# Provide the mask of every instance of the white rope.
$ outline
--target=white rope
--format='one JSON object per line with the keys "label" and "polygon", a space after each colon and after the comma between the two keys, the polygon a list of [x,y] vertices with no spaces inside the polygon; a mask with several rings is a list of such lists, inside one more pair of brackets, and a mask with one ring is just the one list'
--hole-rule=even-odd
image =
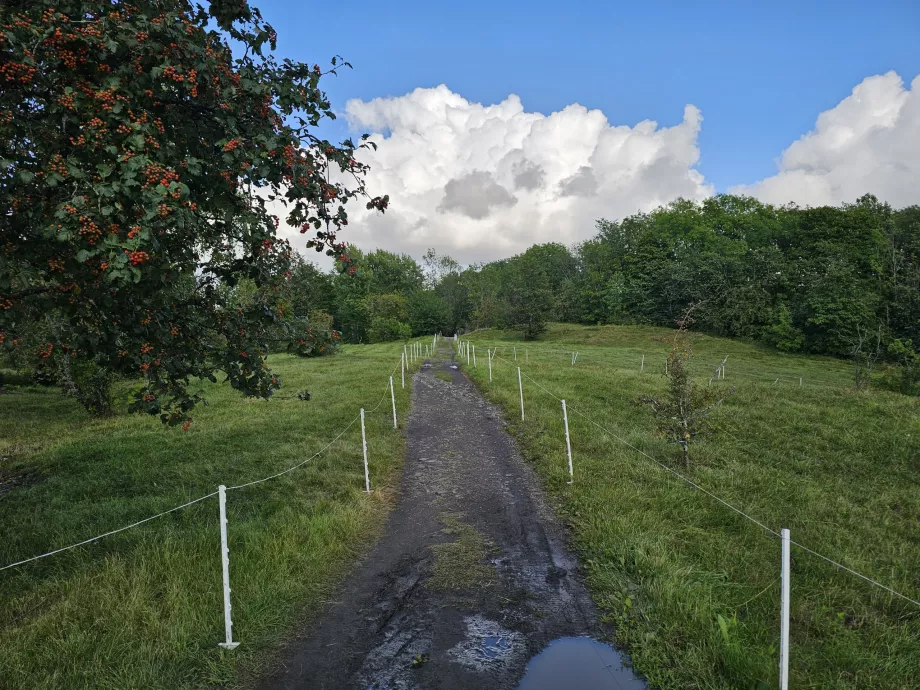
{"label": "white rope", "polygon": [[[778,377],[781,382],[787,382],[798,384],[799,375],[803,378],[805,385],[820,387],[830,387],[839,388],[842,383],[808,373],[799,374],[782,374]],[[604,353],[590,350],[578,350],[578,357],[593,359],[593,363],[598,363],[610,366],[611,360]],[[775,382],[778,376],[751,373],[736,370],[733,377],[744,379],[749,378],[755,378]],[[560,350],[549,348],[532,347],[527,349],[536,354],[559,354],[572,355],[572,350]],[[493,345],[496,351],[500,348],[507,349],[507,345]],[[629,371],[629,366],[624,366],[618,368]],[[845,377],[845,372],[833,372]],[[481,344],[489,345],[489,343],[483,342]]]}
{"label": "white rope", "polygon": [[216,491],[165,511],[156,515],[151,516],[134,523],[80,542],[63,547],[41,555],[33,557],[1,567],[0,571],[43,558],[75,548],[132,528],[186,507],[214,496],[218,493]]}
{"label": "white rope", "polygon": [[[78,547],[135,527],[217,495],[216,491],[211,493],[126,526],[111,531],[46,553],[0,567],[1,571],[21,565]],[[311,461],[324,452],[343,436],[355,423],[360,417],[356,417],[330,442],[323,448],[312,456],[297,464],[273,475],[243,484],[227,487],[227,490],[240,489],[276,478],[292,471]],[[389,388],[388,383],[384,393],[376,406],[370,410],[372,412],[379,408],[385,398]],[[399,367],[398,364],[390,374],[394,373]]]}
{"label": "white rope", "polygon": [[360,417],[360,415],[354,418],[335,438],[319,451],[305,460],[282,471],[269,476],[242,484],[227,487],[227,491],[235,490],[262,483],[281,476],[295,470],[314,459],[323,453],[344,435],[355,423]]}
{"label": "white rope", "polygon": [[[760,521],[754,518],[688,478],[664,464],[619,436],[573,407],[567,402],[568,408],[601,430],[682,480],[691,486],[701,491],[723,505],[757,525],[775,537],[780,537],[780,534]],[[891,593],[900,598],[920,607],[920,602],[893,589],[797,542],[791,541],[796,546],[826,561],[831,564]],[[558,401],[562,400],[522,371],[522,375],[543,391]],[[512,364],[507,360],[501,359],[507,363]]]}

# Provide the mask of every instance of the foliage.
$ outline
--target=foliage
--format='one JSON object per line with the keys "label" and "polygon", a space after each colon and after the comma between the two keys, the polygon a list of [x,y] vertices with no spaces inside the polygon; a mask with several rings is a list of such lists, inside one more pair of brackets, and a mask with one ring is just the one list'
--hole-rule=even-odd
{"label": "foliage", "polygon": [[333,328],[333,317],[325,311],[319,310],[310,311],[309,317],[301,327],[303,332],[294,335],[288,343],[288,352],[303,357],[316,357],[335,354],[340,346],[341,334]]}
{"label": "foliage", "polygon": [[920,354],[914,348],[913,341],[896,339],[887,346],[888,357],[895,363],[886,369],[882,375],[881,380],[883,387],[908,395],[915,395],[920,394]]}
{"label": "foliage", "polygon": [[431,289],[413,293],[407,300],[409,322],[411,327],[413,336],[419,336],[447,332],[449,328],[450,314],[448,306],[444,299]]}
{"label": "foliage", "polygon": [[[349,261],[335,235],[348,221],[344,204],[365,193],[362,165],[355,160],[356,145],[349,140],[335,146],[311,133],[324,117],[333,117],[331,104],[320,87],[322,68],[273,57],[276,33],[247,2],[216,1],[204,7],[187,0],[138,0],[132,4],[107,0],[17,0],[0,5],[0,247],[0,346],[15,348],[33,313],[55,313],[65,327],[42,348],[67,351],[75,363],[90,361],[109,371],[144,378],[131,409],[156,414],[171,424],[181,423],[202,396],[188,388],[193,379],[215,380],[221,371],[235,388],[249,396],[269,397],[279,383],[265,362],[269,332],[280,322],[281,286],[290,275],[292,251],[276,232],[280,220],[269,210],[268,201],[282,204],[289,224],[312,236],[307,245]],[[226,308],[225,291],[247,277],[257,288],[245,307]],[[367,207],[385,210],[388,199],[377,197]],[[351,188],[333,179],[353,179]],[[331,73],[343,63],[333,58]]]}
{"label": "foliage", "polygon": [[399,340],[405,340],[411,337],[412,333],[409,325],[392,317],[382,316],[375,316],[371,320],[368,330],[369,341],[373,343],[385,342]]}

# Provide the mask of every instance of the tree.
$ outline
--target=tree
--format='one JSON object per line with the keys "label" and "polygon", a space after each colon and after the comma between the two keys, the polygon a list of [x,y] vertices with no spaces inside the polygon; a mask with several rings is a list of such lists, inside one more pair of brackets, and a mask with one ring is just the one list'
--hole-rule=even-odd
{"label": "tree", "polygon": [[[356,146],[350,139],[336,146],[311,133],[323,117],[335,117],[320,84],[322,68],[272,57],[277,34],[245,0],[214,0],[206,7],[188,0],[7,0],[0,8],[0,288],[0,344],[13,349],[29,327],[30,314],[54,314],[61,329],[41,345],[43,352],[65,352],[74,364],[85,363],[141,379],[132,409],[160,415],[164,422],[181,423],[202,396],[189,390],[191,380],[224,373],[232,386],[247,395],[267,397],[281,384],[266,365],[266,332],[282,318],[280,293],[294,255],[276,233],[280,220],[267,205],[277,201],[285,210],[287,223],[311,235],[307,245],[348,262],[336,233],[348,223],[345,203],[366,194],[363,178],[366,168],[355,160]],[[242,278],[252,279],[257,290],[245,307],[227,308],[221,286],[234,286]],[[368,200],[367,208],[386,209],[387,196]],[[344,64],[336,58],[327,74]]]}
{"label": "tree", "polygon": [[432,290],[414,292],[407,300],[409,322],[414,336],[429,335],[447,331],[450,317],[448,306],[444,300]]}
{"label": "tree", "polygon": [[509,281],[505,294],[507,309],[504,315],[504,323],[505,327],[520,331],[525,340],[533,340],[546,330],[546,324],[552,308],[552,293],[548,286],[549,280],[545,266],[536,252],[530,250],[511,260],[509,270]]}
{"label": "tree", "polygon": [[[659,428],[670,440],[680,446],[682,459],[685,468],[690,469],[690,446],[694,438],[708,432],[708,417],[735,389],[719,391],[711,386],[699,388],[694,381],[692,339],[688,329],[692,322],[690,313],[701,305],[692,305],[677,323],[678,328],[674,336],[672,348],[668,357],[668,390],[665,398],[642,397],[639,401],[651,405],[659,423]],[[724,359],[720,367],[725,365]]]}

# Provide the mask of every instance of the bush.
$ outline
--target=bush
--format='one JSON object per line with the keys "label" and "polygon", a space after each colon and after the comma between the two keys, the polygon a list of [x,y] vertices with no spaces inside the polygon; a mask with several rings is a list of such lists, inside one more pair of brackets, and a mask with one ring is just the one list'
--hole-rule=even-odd
{"label": "bush", "polygon": [[409,339],[411,336],[411,327],[406,323],[391,317],[374,317],[368,330],[368,335],[370,342],[375,343]]}
{"label": "bush", "polygon": [[765,327],[762,334],[762,339],[765,344],[786,352],[797,352],[802,349],[804,342],[804,333],[793,325],[791,314],[786,305],[781,305],[778,309],[774,310],[772,315],[771,324]]}
{"label": "bush", "polygon": [[333,329],[333,317],[327,312],[320,310],[315,310],[310,312],[309,316],[303,327],[300,337],[288,342],[288,352],[304,357],[317,357],[335,354],[339,348],[341,340],[341,333]]}
{"label": "bush", "polygon": [[894,364],[887,366],[879,378],[878,383],[885,388],[908,395],[920,395],[920,353],[915,351],[912,340],[896,339],[887,346],[887,352]]}

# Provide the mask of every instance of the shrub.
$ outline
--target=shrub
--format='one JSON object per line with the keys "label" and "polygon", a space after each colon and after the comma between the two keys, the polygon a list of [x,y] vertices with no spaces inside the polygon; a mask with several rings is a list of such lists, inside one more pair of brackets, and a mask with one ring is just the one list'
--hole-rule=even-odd
{"label": "shrub", "polygon": [[411,336],[411,327],[406,323],[391,317],[374,317],[368,330],[368,335],[370,342],[375,343],[409,339]]}
{"label": "shrub", "polygon": [[327,312],[320,310],[315,310],[310,312],[309,316],[299,337],[288,342],[288,351],[302,357],[317,357],[335,354],[339,348],[341,340],[341,333],[333,329],[333,317]]}

